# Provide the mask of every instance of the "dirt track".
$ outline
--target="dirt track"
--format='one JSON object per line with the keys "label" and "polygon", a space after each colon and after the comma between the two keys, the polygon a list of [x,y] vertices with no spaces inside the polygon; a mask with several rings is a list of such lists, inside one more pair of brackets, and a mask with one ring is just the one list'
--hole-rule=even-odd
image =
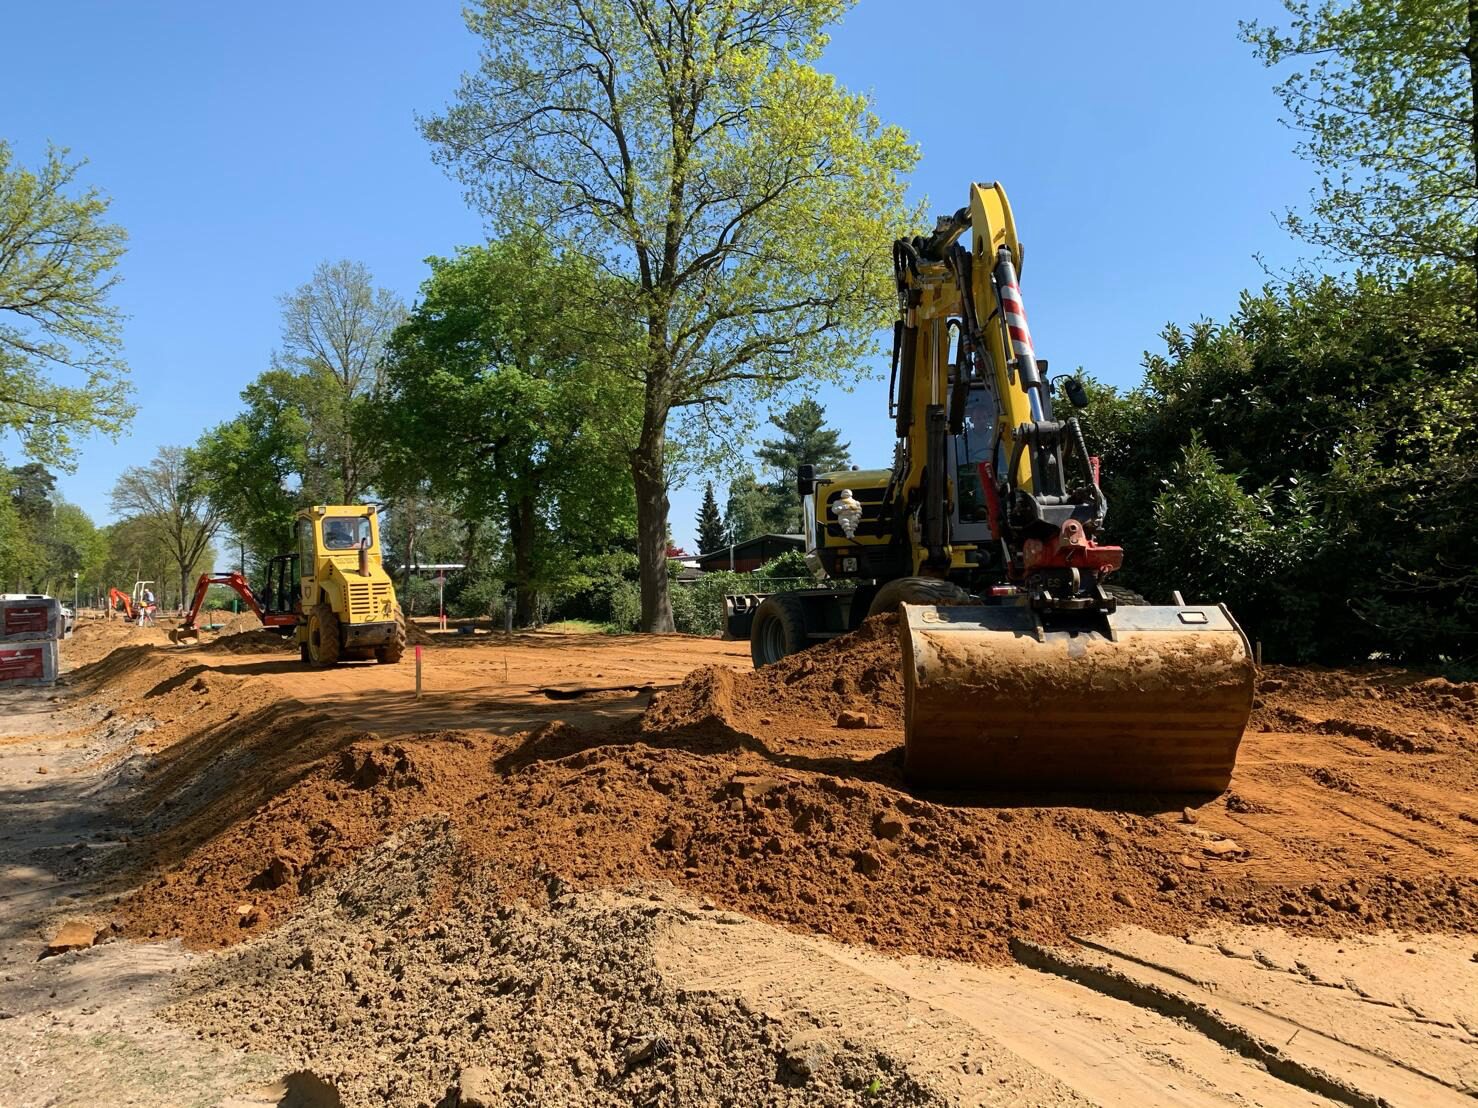
{"label": "dirt track", "polygon": [[[264,632],[231,635],[196,647],[168,647],[158,631],[86,626],[71,649],[63,726],[18,725],[5,766],[55,774],[40,793],[14,790],[21,803],[45,802],[59,843],[85,808],[88,832],[129,848],[68,852],[17,833],[35,874],[9,914],[10,938],[33,943],[49,881],[69,882],[108,932],[215,948],[255,937],[278,945],[307,919],[352,945],[369,924],[341,913],[345,874],[374,881],[373,849],[408,828],[430,826],[456,841],[471,870],[434,879],[453,900],[462,881],[492,881],[493,900],[578,916],[606,889],[642,890],[689,928],[629,931],[663,986],[742,994],[774,1015],[772,1054],[827,1011],[857,1010],[825,1033],[871,1044],[869,1056],[836,1054],[835,1086],[761,1082],[765,1054],[714,1045],[675,1055],[665,1081],[631,1083],[631,1065],[590,1084],[631,1028],[574,1029],[558,1013],[588,985],[574,982],[533,1026],[581,1042],[593,1068],[550,1085],[528,1042],[503,1081],[531,1102],[580,1103],[599,1085],[614,1103],[709,1096],[693,1075],[722,1056],[758,1083],[748,1101],[784,1102],[780,1089],[808,1087],[816,1102],[851,1103],[864,1068],[886,1075],[896,1103],[1113,1103],[1085,1045],[1043,1055],[984,1013],[1015,1005],[1030,1026],[1070,1025],[1073,1011],[1101,1007],[1124,1088],[1167,1089],[1135,1020],[1156,1019],[1198,1087],[1271,1104],[1332,1095],[1306,1075],[1331,1062],[1249,1063],[1236,1033],[1172,1031],[1178,1010],[1147,980],[1114,987],[1161,1000],[1087,1000],[1150,964],[1187,978],[1173,952],[1101,944],[1112,967],[1080,965],[1085,935],[1223,935],[1209,949],[1254,925],[1289,942],[1375,944],[1363,967],[1332,983],[1347,997],[1380,997],[1413,942],[1440,966],[1431,979],[1478,981],[1468,946],[1478,924],[1478,707],[1474,689],[1393,671],[1267,671],[1231,790],[1218,798],[933,794],[907,790],[898,771],[901,697],[891,628],[882,625],[755,675],[744,648],[709,640],[533,634],[498,641],[439,638],[425,652],[422,700],[414,699],[414,665],[309,671]],[[226,1007],[179,1009],[247,1056],[329,1058],[345,1090],[365,1104],[400,1090],[433,1103],[457,1059],[425,1056],[405,1061],[408,1086],[388,1086],[382,1061],[365,1071],[350,1060],[388,1047],[353,1021],[326,1035],[270,1011],[303,1010],[304,997],[226,963],[190,978]],[[703,902],[788,927],[804,945],[818,935],[898,954],[1033,966],[1024,985],[981,976],[965,1009],[927,983],[934,971],[840,947],[798,947],[791,968],[765,969],[755,950],[788,948],[740,928],[698,933]],[[1419,1066],[1422,1099],[1478,1087],[1478,1071],[1457,1061],[1478,1033],[1478,1010],[1433,985],[1386,1000],[1415,1009],[1452,1043]],[[886,993],[876,1007],[828,1001],[821,977],[796,993],[797,965],[824,956]],[[1402,1099],[1413,1092],[1358,1048],[1336,1075]],[[960,1059],[939,1054],[968,1039],[990,1060],[988,1081],[943,1080]],[[898,1035],[887,1013],[942,1012],[939,1035]],[[1316,1043],[1348,1022],[1323,1010],[1294,1018]],[[407,922],[396,940],[431,957],[445,940]],[[1454,945],[1411,938],[1380,947],[1390,930],[1468,936]],[[1265,959],[1318,966],[1322,954],[1280,955],[1266,937],[1255,946]],[[745,1017],[721,1005],[702,1018],[737,1035]],[[1189,977],[1230,982],[1235,962],[1227,955]],[[842,710],[867,712],[869,728],[837,727]],[[1257,981],[1241,986],[1256,1011]]]}

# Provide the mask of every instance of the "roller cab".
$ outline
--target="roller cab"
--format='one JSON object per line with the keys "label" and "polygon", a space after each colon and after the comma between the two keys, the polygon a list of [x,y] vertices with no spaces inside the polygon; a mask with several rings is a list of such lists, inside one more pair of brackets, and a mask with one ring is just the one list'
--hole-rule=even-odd
{"label": "roller cab", "polygon": [[1254,665],[1246,637],[1223,605],[1126,606],[1079,625],[1045,625],[1024,605],[935,607],[904,604],[899,625],[905,692],[905,773],[911,782],[929,787],[974,788],[1009,785],[1117,791],[1218,792],[1227,787],[1254,696]]}

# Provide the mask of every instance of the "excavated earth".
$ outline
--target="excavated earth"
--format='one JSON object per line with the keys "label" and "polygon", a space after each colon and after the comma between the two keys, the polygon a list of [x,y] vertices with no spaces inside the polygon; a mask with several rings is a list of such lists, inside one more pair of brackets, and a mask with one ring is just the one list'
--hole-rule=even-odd
{"label": "excavated earth", "polygon": [[[1387,667],[1264,670],[1230,790],[1216,796],[917,791],[901,778],[902,694],[894,617],[877,617],[853,634],[756,673],[736,648],[704,640],[631,640],[575,636],[427,636],[429,695],[416,701],[411,665],[303,671],[290,640],[239,623],[198,646],[169,646],[163,631],[100,624],[80,629],[64,694],[86,753],[70,765],[130,849],[84,853],[57,872],[94,890],[90,905],[110,936],[233,951],[190,971],[169,1016],[235,1048],[325,1061],[347,1103],[455,1103],[458,1070],[486,1066],[504,1103],[951,1103],[889,1051],[863,1040],[832,1043],[824,1073],[796,1060],[797,1025],[709,992],[676,989],[654,969],[654,936],[683,911],[731,912],[880,952],[1004,965],[1023,949],[1130,926],[1172,937],[1249,924],[1306,939],[1478,933],[1478,687]],[[1069,1092],[1033,1086],[1042,1103],[1077,1103]]]}
{"label": "excavated earth", "polygon": [[[1127,921],[1173,933],[1219,918],[1339,934],[1382,928],[1469,931],[1478,926],[1478,831],[1475,687],[1391,672],[1268,670],[1231,790],[1220,797],[922,793],[905,788],[900,768],[902,692],[891,616],[757,674],[719,665],[699,668],[627,723],[593,733],[556,721],[520,735],[454,730],[385,738],[273,705],[259,684],[260,704],[233,689],[227,718],[192,733],[162,751],[131,804],[148,833],[153,877],[120,905],[130,934],[212,947],[243,938],[234,910],[245,897],[257,904],[262,928],[362,850],[415,819],[443,812],[471,851],[494,864],[509,886],[529,896],[549,872],[580,887],[663,877],[746,913],[886,949],[978,960],[1004,959],[1012,935],[1047,940]],[[98,663],[114,670],[146,670],[155,699],[170,695],[208,704],[226,678],[194,665],[161,682],[153,652]],[[844,711],[866,714],[865,728],[836,726]]]}

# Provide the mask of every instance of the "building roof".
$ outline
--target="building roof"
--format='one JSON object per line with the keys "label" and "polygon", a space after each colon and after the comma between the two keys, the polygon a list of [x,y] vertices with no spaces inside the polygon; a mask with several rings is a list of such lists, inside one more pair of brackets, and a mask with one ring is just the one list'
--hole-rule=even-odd
{"label": "building roof", "polygon": [[755,546],[764,544],[767,540],[773,543],[803,547],[805,540],[803,534],[786,534],[769,533],[755,536],[740,543],[722,546],[700,554],[696,557],[699,561],[719,555],[727,555],[731,549],[736,553],[747,550]]}

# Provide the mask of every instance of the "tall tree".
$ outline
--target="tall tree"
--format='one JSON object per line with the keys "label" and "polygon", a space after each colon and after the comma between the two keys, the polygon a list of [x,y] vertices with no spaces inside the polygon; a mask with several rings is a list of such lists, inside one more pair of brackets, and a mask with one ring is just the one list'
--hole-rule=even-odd
{"label": "tall tree", "polygon": [[[105,222],[109,201],[93,188],[69,196],[83,162],[68,162],[66,149],[50,148],[40,170],[33,172],[13,165],[11,146],[0,140],[0,429],[16,434],[27,457],[70,470],[75,456],[72,435],[96,430],[116,437],[133,416],[126,366],[121,359],[120,313],[107,299],[117,280],[114,270],[124,250],[126,235],[120,226]],[[75,387],[54,382],[56,371],[82,376]]]}
{"label": "tall tree", "polygon": [[696,518],[698,553],[706,553],[719,549],[725,545],[725,531],[723,519],[714,491],[712,481],[707,481],[705,488],[704,498]]}
{"label": "tall tree", "polygon": [[204,484],[190,468],[188,451],[178,447],[163,447],[148,466],[129,468],[121,474],[112,491],[111,506],[118,515],[137,518],[166,548],[178,573],[181,602],[188,596],[192,571],[222,525],[222,518],[208,498]]}
{"label": "tall tree", "polygon": [[330,386],[321,393],[327,401],[312,412],[315,433],[325,447],[335,484],[334,499],[342,504],[359,501],[366,489],[367,457],[353,430],[353,406],[369,394],[377,381],[377,367],[389,337],[405,315],[405,307],[392,291],[375,287],[370,271],[361,263],[346,260],[320,263],[309,282],[281,298],[283,363]]}
{"label": "tall tree", "polygon": [[769,520],[774,513],[774,498],[770,486],[760,484],[751,471],[744,470],[732,477],[727,491],[724,518],[725,544],[737,544],[767,533]]}
{"label": "tall tree", "polygon": [[820,404],[808,396],[778,414],[772,413],[769,422],[781,432],[780,438],[763,440],[756,454],[770,472],[770,498],[765,525],[769,532],[794,534],[801,530],[801,503],[795,480],[799,464],[813,464],[819,472],[843,469],[850,464],[849,443],[839,442],[839,431],[824,426],[825,413]]}
{"label": "tall tree", "polygon": [[1292,21],[1287,29],[1244,23],[1243,35],[1266,65],[1304,64],[1277,88],[1288,113],[1287,122],[1305,136],[1298,150],[1322,171],[1308,214],[1289,213],[1286,224],[1296,235],[1370,268],[1387,269],[1440,260],[1457,264],[1471,295],[1478,295],[1478,86],[1478,0],[1284,0]]}
{"label": "tall tree", "polygon": [[632,437],[639,397],[629,379],[601,371],[599,364],[631,331],[593,326],[587,317],[599,278],[587,258],[553,253],[543,237],[529,232],[460,251],[455,259],[434,259],[418,305],[392,338],[382,389],[364,410],[366,441],[374,441],[382,485],[394,491],[425,479],[431,492],[454,502],[465,519],[493,519],[506,537],[507,577],[515,592],[515,619],[522,625],[533,621],[538,594],[569,577],[578,554],[612,534],[627,533],[633,507],[620,450]]}
{"label": "tall tree", "polygon": [[852,95],[811,66],[825,42],[825,28],[850,6],[850,0],[625,0],[486,0],[467,9],[467,25],[483,41],[480,66],[464,76],[451,108],[421,122],[439,160],[467,185],[469,198],[498,226],[532,221],[621,276],[620,296],[609,296],[605,310],[639,323],[645,341],[613,365],[642,389],[641,424],[628,455],[636,492],[642,629],[672,631],[666,564],[668,425],[671,414],[763,396],[787,381],[836,379],[853,372],[885,320],[891,297],[888,243],[919,221],[905,208],[903,176],[917,160],[901,129],[880,125],[864,96]]}
{"label": "tall tree", "polygon": [[205,433],[191,450],[187,465],[215,511],[249,552],[249,560],[257,564],[290,548],[293,516],[298,507],[337,500],[338,491],[324,447],[314,432],[314,415],[333,403],[333,387],[321,376],[278,368],[263,373],[241,393],[245,412]]}

